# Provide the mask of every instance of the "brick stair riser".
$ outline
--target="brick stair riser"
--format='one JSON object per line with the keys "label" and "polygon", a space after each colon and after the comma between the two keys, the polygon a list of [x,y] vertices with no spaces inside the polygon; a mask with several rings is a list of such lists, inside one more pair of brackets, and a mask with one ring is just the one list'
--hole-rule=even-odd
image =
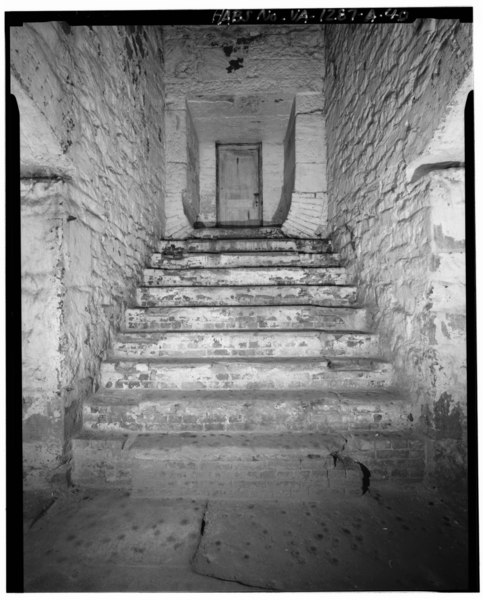
{"label": "brick stair riser", "polygon": [[221,239],[217,240],[205,239],[197,240],[165,240],[158,243],[158,251],[161,253],[173,248],[181,250],[185,253],[189,253],[210,252],[214,253],[229,252],[275,252],[279,251],[284,252],[292,251],[296,252],[313,253],[327,253],[331,252],[331,244],[326,240],[279,239]]}
{"label": "brick stair riser", "polygon": [[198,306],[255,305],[305,304],[310,304],[326,306],[349,306],[356,302],[356,288],[352,286],[284,286],[220,287],[197,287],[142,287],[136,289],[136,302],[138,306],[181,306],[185,305]]}
{"label": "brick stair riser", "polygon": [[188,307],[157,309],[126,309],[126,321],[125,326],[127,331],[170,330],[188,330],[259,329],[292,329],[296,330],[311,329],[362,331],[367,330],[367,313],[366,309],[307,307],[291,307],[287,306],[277,307],[268,306],[258,307]]}
{"label": "brick stair riser", "polygon": [[347,453],[354,459],[369,467],[373,480],[388,480],[386,479],[413,481],[420,481],[424,478],[425,470],[425,442],[418,438],[414,439],[402,428],[391,435],[375,434],[368,432],[360,432],[356,435],[350,435],[347,447]]}
{"label": "brick stair riser", "polygon": [[291,332],[203,332],[197,333],[180,332],[162,333],[126,334],[112,344],[111,355],[121,358],[199,357],[260,357],[267,356],[282,357],[295,356],[299,357],[328,356],[378,356],[378,337],[370,334],[349,333],[345,334],[322,332],[298,332],[296,336]]}
{"label": "brick stair riser", "polygon": [[107,388],[115,388],[180,389],[184,390],[223,389],[229,390],[260,389],[346,389],[379,387],[392,384],[392,370],[388,364],[373,370],[359,370],[354,365],[353,370],[340,370],[330,368],[324,360],[317,363],[304,364],[298,363],[289,363],[281,365],[274,363],[239,363],[235,361],[228,363],[171,364],[167,363],[158,364],[119,362],[115,363],[104,362],[101,367],[101,385]]}
{"label": "brick stair riser", "polygon": [[282,459],[276,458],[261,461],[231,460],[204,461],[200,460],[167,459],[161,455],[156,457],[137,456],[133,453],[111,450],[101,446],[98,450],[93,448],[76,448],[72,476],[73,483],[82,487],[105,488],[114,487],[130,491],[133,495],[151,497],[179,498],[275,500],[281,498],[295,501],[318,500],[325,494],[337,492],[358,496],[362,495],[362,473],[358,470],[332,469],[325,458],[309,459],[303,465],[299,457]]}
{"label": "brick stair riser", "polygon": [[400,402],[389,402],[385,404],[372,404],[361,401],[360,405],[323,400],[312,402],[309,408],[305,402],[299,400],[285,401],[267,401],[255,399],[251,401],[221,400],[202,401],[195,398],[181,402],[177,399],[171,400],[147,400],[130,405],[97,403],[93,400],[85,404],[83,410],[83,424],[85,429],[100,431],[124,431],[142,433],[199,432],[236,432],[245,431],[268,432],[279,432],[290,431],[294,432],[313,431],[327,433],[336,428],[343,430],[363,429],[368,430],[382,430],[390,428],[408,426],[408,409]]}
{"label": "brick stair riser", "polygon": [[134,496],[152,498],[172,498],[242,500],[279,500],[282,496],[285,501],[318,501],[326,494],[339,493],[362,496],[362,475],[357,471],[347,471],[315,469],[300,470],[298,461],[275,465],[268,461],[263,465],[238,464],[220,461],[203,468],[199,465],[179,471],[179,461],[166,461],[162,465],[141,460],[125,461],[111,458],[112,465],[108,465],[101,459],[89,461],[87,456],[78,464],[74,465],[72,480],[76,485],[86,488],[109,488],[124,489]]}
{"label": "brick stair riser", "polygon": [[295,267],[335,267],[340,266],[340,257],[335,254],[300,254],[279,252],[270,254],[266,253],[240,254],[199,254],[185,255],[179,258],[175,258],[158,253],[151,255],[148,265],[153,268],[173,269],[208,268],[230,268],[253,267],[270,267],[275,268],[288,266]]}
{"label": "brick stair riser", "polygon": [[[160,497],[179,497],[213,499],[254,499],[319,500],[325,493],[342,492],[357,496],[362,495],[362,477],[359,469],[334,468],[331,459],[313,448],[300,447],[297,453],[283,453],[277,448],[264,450],[261,457],[257,451],[241,446],[235,456],[224,453],[223,448],[216,455],[200,447],[195,454],[180,447],[175,453],[164,450],[145,452],[125,448],[125,440],[90,440],[78,439],[73,441],[73,459],[72,480],[75,485],[94,488],[113,487],[127,490],[134,495]],[[393,437],[389,432],[378,438],[376,433],[370,434],[369,448],[363,452],[351,451],[350,457],[362,462],[371,471],[371,481],[379,479],[402,481],[420,481],[424,475],[424,444],[419,440],[414,440],[410,433]]]}
{"label": "brick stair riser", "polygon": [[191,286],[195,285],[204,286],[222,285],[226,286],[277,285],[344,285],[348,284],[346,269],[339,267],[305,267],[283,267],[273,268],[254,267],[250,268],[230,269],[210,269],[206,268],[194,269],[186,269],[178,272],[167,269],[145,269],[143,273],[143,286]]}

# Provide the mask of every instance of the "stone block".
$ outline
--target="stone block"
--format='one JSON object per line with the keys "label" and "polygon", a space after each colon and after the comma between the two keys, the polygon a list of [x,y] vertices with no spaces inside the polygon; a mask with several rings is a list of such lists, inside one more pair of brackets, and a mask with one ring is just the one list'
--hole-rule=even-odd
{"label": "stone block", "polygon": [[325,124],[321,116],[317,114],[303,114],[297,116],[295,124],[295,157],[296,163],[319,163],[323,164],[325,169],[326,157],[326,139]]}
{"label": "stone block", "polygon": [[296,94],[295,99],[295,114],[312,113],[319,110],[322,114],[324,107],[324,98],[322,93],[306,92],[301,92]]}
{"label": "stone block", "polygon": [[187,163],[168,162],[166,172],[168,177],[166,188],[166,192],[171,195],[178,194],[182,194],[187,188]]}
{"label": "stone block", "polygon": [[323,165],[318,163],[301,163],[297,162],[295,169],[295,184],[294,186],[295,192],[322,192],[326,190],[327,183],[326,180],[325,170]]}
{"label": "stone block", "polygon": [[167,110],[165,114],[166,142],[166,158],[168,162],[188,162],[188,137],[187,114],[186,110]]}

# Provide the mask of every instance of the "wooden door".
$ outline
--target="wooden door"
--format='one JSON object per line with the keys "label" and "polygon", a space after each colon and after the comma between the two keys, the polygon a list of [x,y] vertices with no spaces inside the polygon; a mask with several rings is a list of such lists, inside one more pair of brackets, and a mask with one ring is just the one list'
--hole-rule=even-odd
{"label": "wooden door", "polygon": [[222,226],[262,226],[262,196],[260,171],[261,171],[260,144],[217,144],[217,225]]}

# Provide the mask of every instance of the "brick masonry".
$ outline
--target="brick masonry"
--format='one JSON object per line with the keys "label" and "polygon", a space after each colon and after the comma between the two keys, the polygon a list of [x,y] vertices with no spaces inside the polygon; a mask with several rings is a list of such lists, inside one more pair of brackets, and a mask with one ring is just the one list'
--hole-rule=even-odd
{"label": "brick masonry", "polygon": [[283,498],[289,501],[322,499],[325,494],[333,492],[363,495],[363,474],[358,462],[371,464],[371,476],[381,480],[388,478],[395,480],[419,481],[424,473],[423,442],[418,437],[405,435],[401,439],[395,433],[372,432],[354,433],[349,436],[350,455],[335,461],[329,452],[336,451],[344,441],[343,437],[311,433],[300,435],[288,433],[265,436],[261,433],[256,439],[242,433],[229,433],[225,437],[211,433],[191,433],[178,437],[176,441],[152,435],[114,435],[102,438],[94,432],[87,432],[75,440],[77,458],[74,474],[76,481],[86,486],[123,488],[142,496],[265,499]]}

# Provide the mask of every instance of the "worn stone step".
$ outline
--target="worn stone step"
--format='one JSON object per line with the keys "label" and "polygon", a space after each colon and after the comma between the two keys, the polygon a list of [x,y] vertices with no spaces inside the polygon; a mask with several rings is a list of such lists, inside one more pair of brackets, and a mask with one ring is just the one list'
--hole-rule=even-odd
{"label": "worn stone step", "polygon": [[101,366],[101,386],[108,388],[131,388],[196,390],[211,389],[344,389],[383,387],[391,385],[393,372],[390,364],[375,359],[338,357],[334,358],[259,358],[189,359],[173,359],[105,360]]}
{"label": "worn stone step", "polygon": [[194,331],[152,332],[126,333],[119,334],[112,344],[111,355],[121,358],[206,357],[238,356],[245,357],[254,356],[276,357],[299,356],[315,357],[324,355],[333,356],[376,356],[378,352],[378,338],[375,334],[360,332],[322,331],[318,330],[298,331],[295,336],[293,330],[262,331],[258,330],[212,331]]}
{"label": "worn stone step", "polygon": [[194,229],[191,235],[192,238],[211,238],[215,239],[228,238],[234,239],[245,238],[284,238],[285,236],[280,227],[214,227],[212,228],[206,228]]}
{"label": "worn stone step", "polygon": [[[389,431],[321,433],[264,433],[258,432],[146,434],[125,434],[118,432],[99,432],[86,430],[72,440],[73,455],[71,477],[74,484],[84,487],[125,489],[135,496],[214,499],[219,498],[252,499],[319,500],[327,493],[338,492],[362,495],[365,483],[370,485],[372,479],[420,480],[424,473],[424,444],[412,431]],[[361,461],[373,477],[364,480],[362,470],[357,461]],[[334,461],[333,455],[339,456],[340,460]]]}
{"label": "worn stone step", "polygon": [[127,331],[138,330],[212,330],[235,329],[318,329],[366,331],[368,317],[366,308],[288,305],[278,306],[204,306],[164,308],[160,307],[129,308],[125,312],[125,326]]}
{"label": "worn stone step", "polygon": [[237,238],[233,239],[227,238],[214,239],[206,238],[198,239],[174,240],[163,240],[158,243],[158,252],[170,254],[189,253],[254,252],[260,251],[269,252],[279,251],[286,252],[290,251],[308,253],[328,253],[332,252],[332,245],[330,240],[326,239],[264,238]]}
{"label": "worn stone step", "polygon": [[331,284],[336,285],[344,285],[348,283],[347,273],[344,267],[244,267],[240,268],[208,268],[186,269],[175,271],[171,269],[154,269],[148,268],[143,270],[143,286],[188,286],[199,285],[203,286],[220,285],[230,286],[263,285],[271,284],[280,285],[298,285],[302,284],[313,285]]}
{"label": "worn stone step", "polygon": [[331,432],[335,427],[348,430],[371,429],[384,430],[389,428],[406,427],[410,422],[410,404],[407,398],[394,389],[385,389],[328,391],[320,390],[214,390],[192,391],[131,389],[133,390],[101,389],[83,404],[83,427],[91,430],[145,432],[161,432],[260,431],[272,432],[309,431]]}
{"label": "worn stone step", "polygon": [[338,254],[279,252],[253,252],[233,253],[206,253],[186,254],[174,257],[161,253],[153,253],[149,260],[149,266],[153,268],[174,269],[207,268],[229,268],[252,267],[280,267],[284,266],[311,267],[335,267],[340,266],[340,258]]}
{"label": "worn stone step", "polygon": [[311,304],[325,306],[350,306],[355,303],[357,288],[353,286],[330,286],[304,285],[298,286],[282,285],[262,285],[258,286],[186,286],[164,287],[138,287],[136,291],[136,305],[147,307],[162,306],[203,306],[252,305],[300,305]]}

